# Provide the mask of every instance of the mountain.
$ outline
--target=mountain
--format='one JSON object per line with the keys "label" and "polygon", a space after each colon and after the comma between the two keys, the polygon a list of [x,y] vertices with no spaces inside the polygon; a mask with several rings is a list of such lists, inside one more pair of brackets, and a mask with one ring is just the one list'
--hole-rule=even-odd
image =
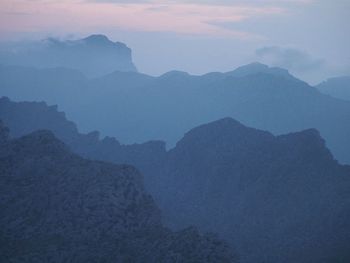
{"label": "mountain", "polygon": [[[261,262],[347,262],[349,258],[350,225],[348,221],[350,214],[350,167],[338,164],[326,146],[318,131],[311,129],[285,135],[275,136],[269,132],[247,127],[235,120],[226,118],[196,127],[185,134],[172,150],[166,151],[163,142],[151,142],[139,145],[121,145],[113,138],[98,140],[96,132],[93,136],[78,133],[75,125],[66,120],[63,113],[58,113],[56,107],[48,107],[45,103],[25,102],[17,103],[2,97],[0,101],[0,116],[10,128],[12,138],[21,136],[38,129],[49,129],[66,142],[76,152],[86,157],[102,160],[135,165],[145,176],[145,187],[152,195],[161,208],[165,223],[176,230],[193,224],[204,231],[218,232],[236,248],[242,263]],[[84,147],[77,147],[79,141]]]}
{"label": "mountain", "polygon": [[64,68],[38,69],[36,68],[20,66],[0,66],[1,92],[3,94],[11,94],[12,99],[17,100],[21,100],[21,98],[25,97],[30,101],[38,100],[38,98],[50,98],[49,101],[53,104],[60,103],[61,106],[65,107],[67,111],[71,111],[70,109],[81,106],[79,103],[79,94],[84,94],[84,87],[88,85],[88,80],[80,71]]}
{"label": "mountain", "polygon": [[12,262],[236,262],[232,253],[226,244],[210,234],[202,235],[193,227],[177,232],[172,232],[161,225],[160,213],[153,200],[144,190],[141,175],[132,166],[110,164],[103,162],[86,160],[70,152],[64,143],[55,138],[50,131],[38,131],[17,139],[9,140],[7,130],[0,121],[0,207],[2,212],[0,238],[1,249],[0,254],[1,261]]}
{"label": "mountain", "polygon": [[38,130],[50,130],[56,137],[64,142],[74,152],[86,158],[107,161],[122,164],[128,164],[135,165],[139,168],[150,170],[158,162],[162,160],[166,152],[165,143],[161,141],[151,141],[141,144],[123,145],[113,137],[107,137],[100,139],[99,132],[95,131],[85,134],[79,133],[75,123],[67,120],[64,112],[59,112],[56,106],[48,106],[43,102],[13,102],[4,97],[0,99],[0,117],[6,125],[11,131],[10,137],[17,138],[29,134]]}
{"label": "mountain", "polygon": [[176,228],[189,224],[194,224],[205,230],[215,230],[232,243],[240,254],[242,262],[348,262],[350,258],[350,224],[348,220],[350,213],[350,166],[339,165],[334,159],[317,131],[312,129],[280,136],[275,136],[268,132],[249,128],[230,118],[226,118],[197,127],[188,132],[167,155],[157,172],[148,173],[144,171],[145,177],[149,180],[150,190],[163,210],[168,224]]}
{"label": "mountain", "polygon": [[230,72],[225,73],[225,75],[237,77],[243,77],[255,74],[263,73],[284,77],[288,79],[294,80],[298,80],[294,77],[285,69],[277,67],[270,67],[264,64],[258,62],[254,62],[247,65],[242,66]]}
{"label": "mountain", "polygon": [[118,42],[113,42],[103,35],[92,35],[83,39],[62,41],[57,39],[51,38],[38,42],[26,45],[24,44],[14,48],[0,51],[0,60],[3,65],[30,66],[40,68],[52,68],[59,67],[70,68],[78,70],[89,76],[100,76],[115,71],[137,71],[132,61],[131,50],[125,44]]}
{"label": "mountain", "polygon": [[350,101],[350,76],[342,76],[344,77],[339,77],[331,78],[317,85],[316,88],[321,92],[328,95],[332,96],[336,98]]}
{"label": "mountain", "polygon": [[276,135],[313,128],[319,130],[336,159],[343,163],[350,163],[350,121],[350,102],[330,97],[321,93],[315,88],[302,81],[295,78],[285,70],[277,68],[270,68],[261,64],[254,63],[227,73],[212,73],[201,76],[195,76],[180,72],[171,72],[158,77],[153,77],[135,72],[116,72],[91,80],[83,78],[79,80],[78,73],[70,73],[76,76],[73,82],[63,78],[59,79],[46,75],[46,70],[36,70],[32,77],[18,70],[16,74],[10,75],[8,66],[0,68],[0,80],[1,94],[18,101],[25,100],[45,101],[50,104],[56,104],[66,112],[68,118],[76,121],[81,131],[86,132],[97,129],[105,136],[115,137],[123,143],[141,143],[151,140],[165,140],[169,148],[174,147],[177,141],[191,128],[226,117],[233,117],[248,126],[269,131]]}

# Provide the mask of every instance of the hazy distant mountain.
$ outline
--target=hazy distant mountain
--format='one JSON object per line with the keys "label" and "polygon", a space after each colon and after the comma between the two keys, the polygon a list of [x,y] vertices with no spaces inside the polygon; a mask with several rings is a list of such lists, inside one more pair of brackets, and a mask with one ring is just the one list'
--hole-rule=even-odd
{"label": "hazy distant mountain", "polygon": [[294,80],[298,80],[290,74],[289,74],[288,70],[282,68],[276,67],[270,67],[266,65],[261,63],[255,62],[238,68],[233,71],[225,73],[225,75],[237,77],[243,77],[254,74],[263,73],[279,76],[284,77],[288,79]]}
{"label": "hazy distant mountain", "polygon": [[84,39],[63,41],[56,39],[50,38],[40,42],[30,44],[25,44],[0,51],[0,58],[1,64],[6,65],[29,66],[40,68],[63,67],[79,70],[88,76],[98,76],[110,73],[114,71],[137,71],[132,61],[131,50],[123,43],[110,41],[105,35],[92,35]]}
{"label": "hazy distant mountain", "polygon": [[[56,73],[62,78],[52,77],[43,70],[37,70],[29,75],[28,70],[16,69],[14,74],[9,74],[13,69],[6,67],[0,68],[0,80],[1,94],[16,100],[43,100],[51,104],[56,104],[67,113],[68,118],[75,120],[81,130],[85,132],[97,129],[104,135],[112,136],[124,143],[139,143],[151,140],[165,140],[169,147],[173,147],[186,131],[196,126],[229,116],[234,118],[249,126],[270,131],[276,135],[311,128],[318,129],[336,158],[343,163],[350,163],[350,102],[336,99],[320,93],[317,89],[295,78],[285,70],[278,68],[270,68],[262,64],[254,63],[227,73],[211,73],[201,76],[194,76],[183,72],[173,71],[158,77],[153,77],[133,72],[116,72],[91,80],[80,78],[77,72],[68,74]],[[75,81],[68,81],[71,77]],[[75,75],[74,79],[70,74]]]}
{"label": "hazy distant mountain", "polygon": [[200,235],[194,227],[174,233],[163,227],[160,222],[160,214],[152,199],[143,189],[142,177],[133,167],[86,160],[70,152],[64,144],[55,138],[50,131],[38,131],[15,140],[8,140],[8,130],[0,123],[0,207],[2,212],[0,238],[1,249],[0,258],[2,262],[143,262],[236,262],[227,245],[212,235]]}
{"label": "hazy distant mountain", "polygon": [[81,107],[80,102],[80,97],[84,92],[88,83],[87,79],[80,71],[64,68],[38,69],[29,67],[17,66],[0,66],[0,92],[3,94],[11,94],[11,98],[15,100],[20,100],[24,97],[30,101],[47,100],[52,104],[59,104],[65,108],[68,112]]}
{"label": "hazy distant mountain", "polygon": [[154,142],[138,145],[120,145],[113,137],[99,141],[95,132],[89,135],[79,134],[74,124],[66,120],[63,113],[58,113],[56,107],[49,107],[42,103],[14,103],[3,97],[0,101],[0,116],[11,129],[11,135],[17,137],[40,128],[51,129],[54,133],[65,141],[77,152],[90,158],[133,164],[145,174],[145,184],[160,205],[167,223],[177,229],[192,224],[207,230],[218,232],[234,244],[243,262],[347,262],[350,258],[350,225],[348,221],[350,214],[350,166],[340,166],[334,159],[317,131],[312,129],[286,135],[275,136],[267,132],[246,127],[233,119],[227,118],[192,129],[179,141],[174,149],[166,152],[164,143]]}
{"label": "hazy distant mountain", "polygon": [[320,90],[323,93],[340,99],[349,100],[350,102],[350,76],[345,76],[341,77],[331,78],[317,85],[316,88]]}
{"label": "hazy distant mountain", "polygon": [[166,153],[165,142],[159,141],[151,141],[141,144],[122,145],[115,138],[111,137],[100,138],[99,132],[95,131],[85,134],[79,133],[75,123],[67,120],[64,112],[58,112],[57,106],[48,106],[43,102],[13,102],[4,97],[0,99],[0,118],[11,131],[10,136],[13,138],[18,138],[38,130],[49,130],[54,133],[56,137],[66,143],[72,151],[86,158],[98,160],[108,161],[120,164],[130,164],[135,165],[139,168],[150,170],[157,163],[163,159]]}

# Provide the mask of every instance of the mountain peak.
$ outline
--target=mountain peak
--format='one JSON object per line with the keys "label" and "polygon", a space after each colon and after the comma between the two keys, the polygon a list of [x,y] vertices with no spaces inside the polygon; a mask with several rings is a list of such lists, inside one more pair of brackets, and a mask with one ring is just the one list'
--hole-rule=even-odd
{"label": "mountain peak", "polygon": [[225,73],[228,75],[236,77],[243,77],[260,73],[262,73],[280,76],[288,78],[292,78],[295,79],[288,71],[288,70],[278,67],[270,67],[267,65],[258,62],[254,62],[240,67],[232,71]]}
{"label": "mountain peak", "polygon": [[107,46],[114,47],[118,47],[130,50],[129,49],[124,43],[118,42],[114,42],[110,40],[107,36],[100,34],[94,34],[80,40],[89,45],[94,46],[109,47]]}
{"label": "mountain peak", "polygon": [[176,146],[177,150],[185,149],[197,149],[197,153],[206,149],[211,152],[213,148],[223,152],[231,152],[233,149],[237,152],[242,151],[252,151],[264,149],[269,153],[269,148],[276,150],[278,148],[290,151],[290,156],[299,157],[300,161],[311,163],[316,163],[321,160],[328,164],[333,163],[334,159],[326,145],[318,130],[314,129],[309,129],[284,135],[275,136],[268,132],[248,127],[238,121],[228,117],[199,126],[186,133],[182,140],[180,140]]}
{"label": "mountain peak", "polygon": [[176,148],[187,147],[190,145],[190,147],[194,147],[194,145],[216,145],[215,147],[219,145],[225,145],[224,147],[238,143],[242,140],[252,140],[258,137],[264,140],[270,140],[274,138],[274,136],[268,132],[259,130],[252,128],[246,126],[235,119],[228,117],[222,119],[198,126],[199,127],[194,128],[185,134],[185,136],[177,143]]}
{"label": "mountain peak", "polygon": [[94,34],[92,35],[91,35],[83,39],[84,41],[94,43],[113,42],[109,40],[107,36],[100,34]]}
{"label": "mountain peak", "polygon": [[190,74],[184,71],[174,70],[167,72],[160,76],[162,78],[177,77],[185,77],[190,76]]}
{"label": "mountain peak", "polygon": [[258,62],[253,62],[239,67],[235,70],[243,69],[256,70],[265,70],[269,69],[269,66],[265,64]]}
{"label": "mountain peak", "polygon": [[69,40],[63,40],[55,38],[49,38],[41,42],[35,42],[30,46],[20,45],[16,52],[7,51],[0,54],[0,60],[3,65],[13,65],[40,68],[66,68],[80,71],[85,75],[89,77],[97,77],[105,75],[115,71],[137,71],[132,59],[132,50],[123,43],[111,41],[106,35],[96,34],[81,39]]}
{"label": "mountain peak", "polygon": [[248,128],[245,126],[240,122],[230,117],[227,117],[220,119],[207,124],[201,126],[210,126],[218,128],[230,127],[233,128]]}
{"label": "mountain peak", "polygon": [[337,163],[329,149],[328,149],[325,141],[320,134],[318,130],[314,129],[308,129],[301,131],[278,136],[276,137],[277,141],[288,147],[290,153],[294,153],[294,156],[298,158],[298,161],[310,164],[314,164],[316,166],[335,164]]}
{"label": "mountain peak", "polygon": [[228,131],[233,131],[249,129],[249,128],[245,126],[238,121],[234,119],[229,117],[227,117],[208,123],[198,126],[192,129],[188,132],[186,133],[185,137],[188,136],[195,137],[204,132],[212,135],[216,134],[216,135],[225,133]]}

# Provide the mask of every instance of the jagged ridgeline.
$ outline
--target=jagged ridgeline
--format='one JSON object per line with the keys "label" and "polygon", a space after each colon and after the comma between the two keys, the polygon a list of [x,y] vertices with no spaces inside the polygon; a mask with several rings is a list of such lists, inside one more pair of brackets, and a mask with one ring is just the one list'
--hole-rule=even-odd
{"label": "jagged ridgeline", "polygon": [[117,67],[115,72],[95,78],[87,78],[81,72],[66,68],[37,69],[30,67],[4,65],[0,67],[0,80],[1,94],[17,101],[45,101],[50,104],[56,104],[65,112],[69,118],[75,120],[80,129],[85,132],[97,129],[104,135],[115,137],[123,143],[141,143],[151,140],[164,140],[170,149],[189,130],[199,125],[227,117],[231,117],[240,121],[247,126],[269,131],[276,135],[312,128],[318,129],[337,161],[350,164],[350,101],[340,100],[321,93],[315,88],[289,74],[287,70],[254,63],[226,73],[210,73],[200,76],[191,75],[184,72],[174,71],[155,77],[135,72],[121,72]]}
{"label": "jagged ridgeline", "polygon": [[15,103],[3,97],[0,101],[0,117],[10,129],[11,137],[18,137],[39,129],[49,129],[75,152],[88,158],[132,164],[144,174],[146,187],[162,210],[164,222],[176,230],[193,224],[205,231],[217,232],[228,240],[240,256],[241,262],[251,263],[260,262],[347,262],[350,258],[350,225],[348,219],[350,215],[350,167],[339,164],[334,158],[317,130],[311,129],[300,132],[277,136],[265,131],[249,128],[230,118],[226,118],[197,127],[186,133],[173,149],[166,151],[164,142],[156,141],[143,144],[123,145],[113,138],[98,139],[98,133],[83,134],[79,133],[74,123],[67,121],[64,114],[57,112],[57,107],[48,107],[45,103],[25,102]]}
{"label": "jagged ridgeline", "polygon": [[[121,43],[112,41],[101,35],[94,35],[84,39],[72,41],[49,40],[0,54],[0,95],[9,97],[0,99],[0,117],[9,130],[3,127],[0,138],[1,208],[5,216],[1,217],[1,253],[7,262],[63,262],[69,260],[76,262],[168,262],[235,262],[236,257],[226,243],[211,235],[201,235],[195,228],[186,228],[192,224],[204,232],[216,232],[236,250],[242,263],[309,263],[350,262],[350,167],[344,163],[350,164],[350,101],[346,100],[348,77],[331,79],[314,87],[294,77],[285,69],[253,63],[225,73],[214,72],[199,76],[173,70],[156,78],[137,72],[131,58],[131,50]],[[144,177],[145,191],[138,170]]]}
{"label": "jagged ridgeline", "polygon": [[65,144],[57,139],[51,132],[41,130],[17,139],[8,139],[9,130],[0,122],[0,204],[1,213],[0,224],[0,262],[7,262],[124,262],[238,262],[227,244],[211,234],[201,235],[194,227],[173,233],[161,225],[160,212],[150,195],[145,192],[141,176],[135,168],[125,165],[118,165],[84,159],[70,152]]}

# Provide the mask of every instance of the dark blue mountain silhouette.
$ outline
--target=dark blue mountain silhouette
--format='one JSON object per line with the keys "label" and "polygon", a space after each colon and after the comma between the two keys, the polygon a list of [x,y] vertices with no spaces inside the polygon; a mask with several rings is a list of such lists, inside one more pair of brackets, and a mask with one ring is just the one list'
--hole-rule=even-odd
{"label": "dark blue mountain silhouette", "polygon": [[276,136],[269,132],[247,127],[232,118],[226,118],[196,127],[185,134],[172,150],[166,151],[163,142],[151,142],[139,145],[120,145],[115,138],[98,139],[97,133],[79,134],[74,124],[66,120],[63,113],[58,113],[56,107],[49,107],[42,103],[27,102],[15,103],[3,97],[0,101],[0,116],[10,128],[12,136],[18,137],[37,129],[50,129],[77,153],[89,158],[135,165],[144,175],[146,188],[150,191],[161,208],[166,224],[176,229],[191,225],[197,225],[201,230],[218,232],[236,247],[242,262],[347,262],[349,258],[350,225],[348,221],[350,214],[350,195],[348,190],[350,186],[350,167],[340,165],[333,157],[317,130],[310,129],[299,132]]}
{"label": "dark blue mountain silhouette", "polygon": [[0,220],[1,227],[0,236],[0,258],[1,262],[107,262],[218,262],[237,262],[227,244],[211,234],[202,235],[193,227],[175,233],[162,226],[160,213],[151,196],[144,191],[142,175],[132,166],[111,164],[104,162],[86,160],[70,152],[65,144],[57,139],[50,131],[38,131],[17,139],[9,140],[8,131],[0,120],[0,205],[2,213]]}

